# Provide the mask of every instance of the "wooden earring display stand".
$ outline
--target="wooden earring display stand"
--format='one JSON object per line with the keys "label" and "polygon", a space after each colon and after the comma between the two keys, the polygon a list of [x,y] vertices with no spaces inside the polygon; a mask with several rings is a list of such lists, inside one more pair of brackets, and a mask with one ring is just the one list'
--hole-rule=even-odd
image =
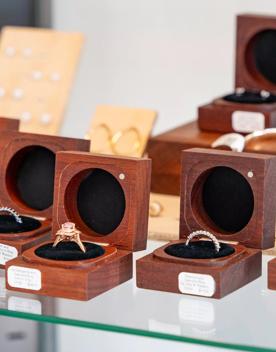
{"label": "wooden earring display stand", "polygon": [[1,79],[0,88],[0,115],[14,118],[19,118],[21,122],[20,130],[24,132],[29,132],[54,135],[57,134],[60,128],[74,75],[77,65],[83,41],[83,37],[81,33],[69,33],[46,29],[15,27],[5,27],[2,31],[0,45],[0,75]]}
{"label": "wooden earring display stand", "polygon": [[144,109],[138,109],[121,107],[107,106],[98,106],[94,118],[93,116],[91,127],[86,137],[94,142],[91,145],[91,152],[101,153],[113,155],[118,155],[136,157],[142,157],[144,154],[146,146],[154,125],[157,115],[155,111]]}
{"label": "wooden earring display stand", "polygon": [[[25,250],[49,238],[49,234],[51,227],[52,207],[54,188],[55,156],[58,151],[73,150],[78,150],[85,151],[89,150],[90,143],[85,140],[51,136],[31,134],[12,131],[7,131],[0,137],[0,206],[12,208],[21,216],[25,216],[26,218],[22,225],[17,228],[6,229],[12,219],[7,218],[7,225],[4,221],[4,214],[0,214],[0,226],[5,229],[5,233],[0,231],[0,267],[3,267],[7,261],[19,255]],[[22,232],[21,226],[25,227]],[[35,225],[30,225],[33,221]]]}
{"label": "wooden earring display stand", "polygon": [[[276,157],[257,154],[234,153],[225,151],[198,149],[192,149],[182,152],[180,231],[180,241],[174,241],[158,249],[137,261],[137,287],[172,292],[220,298],[238,289],[261,275],[261,249],[273,247],[274,239],[276,204],[276,194],[270,191],[275,187],[276,173]],[[177,257],[168,252],[168,247],[180,243],[184,244],[186,238],[192,232],[201,229],[211,232],[220,240],[229,244],[223,244],[230,254],[219,257],[210,257],[210,259],[199,259],[195,257]],[[207,241],[197,245],[206,246]]]}
{"label": "wooden earring display stand", "polygon": [[[22,256],[8,262],[7,273],[7,289],[12,290],[72,299],[87,300],[96,296],[126,281],[132,277],[132,252],[146,248],[147,234],[151,163],[149,159],[141,159],[107,156],[96,154],[72,152],[60,152],[57,157],[53,218],[52,241],[38,245],[24,252]],[[62,260],[54,260],[37,255],[47,246],[51,249],[56,232],[60,229],[62,224],[69,221],[75,223],[77,229],[82,233],[81,238],[86,248],[97,243],[100,250],[105,252],[99,256],[86,259],[65,260],[66,250],[57,246],[57,252],[62,256]],[[76,255],[85,255],[76,247]],[[26,273],[32,279],[26,280]]]}

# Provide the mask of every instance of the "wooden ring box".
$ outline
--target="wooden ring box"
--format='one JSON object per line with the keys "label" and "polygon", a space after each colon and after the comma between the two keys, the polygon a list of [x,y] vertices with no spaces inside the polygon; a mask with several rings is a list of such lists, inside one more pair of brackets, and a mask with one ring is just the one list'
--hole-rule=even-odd
{"label": "wooden ring box", "polygon": [[[104,254],[96,258],[81,260],[55,260],[39,257],[36,251],[41,244],[25,251],[22,256],[8,262],[7,267],[7,288],[11,290],[34,293],[43,295],[81,300],[88,300],[130,279],[133,275],[132,271],[133,263],[132,252],[146,248],[149,204],[151,163],[151,159],[144,159],[111,156],[87,153],[69,152],[60,152],[57,156],[57,162],[55,180],[55,190],[53,216],[52,241],[42,245],[52,244],[56,233],[60,229],[62,224],[69,221],[75,223],[77,229],[81,231],[81,240],[85,243],[98,243],[106,250]],[[25,283],[18,286],[12,282],[11,271],[17,270],[21,271],[25,270],[39,272],[40,281],[38,286],[31,286]],[[116,209],[123,209],[118,213]]]}
{"label": "wooden ring box", "polygon": [[[276,157],[259,154],[236,153],[227,151],[211,150],[197,148],[182,151],[180,226],[180,241],[174,241],[156,250],[152,253],[137,261],[137,286],[142,288],[220,298],[236,290],[257,278],[261,275],[262,257],[261,249],[269,248],[274,246],[274,238],[276,203],[276,196],[273,192],[276,178]],[[185,243],[185,239],[192,232],[201,229],[211,232],[221,241],[232,247],[233,253],[219,258],[204,259],[176,257],[165,252],[167,247],[175,243]]]}
{"label": "wooden ring box", "polygon": [[15,232],[0,232],[0,267],[4,267],[6,262],[20,254],[25,250],[43,241],[50,236],[54,187],[55,156],[58,151],[75,150],[88,151],[90,147],[90,142],[86,140],[18,132],[14,131],[7,131],[1,136],[0,143],[0,206],[13,208],[18,214],[28,217],[32,222],[35,219],[39,220],[38,227],[29,228],[25,231]]}
{"label": "wooden ring box", "polygon": [[276,127],[276,77],[275,72],[276,68],[275,63],[276,48],[275,44],[276,38],[276,17],[261,16],[255,15],[239,15],[237,19],[236,50],[236,69],[235,86],[244,88],[245,90],[259,93],[263,90],[267,91],[271,93],[271,102],[261,103],[254,103],[246,98],[242,98],[242,102],[224,100],[224,97],[218,98],[206,105],[199,107],[198,112],[198,124],[200,129],[210,131],[226,133],[230,132],[249,133],[266,128]]}
{"label": "wooden ring box", "polygon": [[10,118],[0,117],[0,131],[5,131],[10,130],[17,131],[19,130],[19,126],[20,122],[18,119]]}

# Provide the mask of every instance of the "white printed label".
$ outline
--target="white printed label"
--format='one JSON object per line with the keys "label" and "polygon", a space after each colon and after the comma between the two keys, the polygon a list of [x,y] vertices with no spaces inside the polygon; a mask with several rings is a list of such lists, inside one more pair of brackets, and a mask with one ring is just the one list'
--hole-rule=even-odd
{"label": "white printed label", "polygon": [[196,295],[202,296],[211,297],[214,295],[216,287],[214,278],[210,275],[193,273],[183,272],[181,272],[178,277],[178,283],[179,289],[181,293]]}
{"label": "white printed label", "polygon": [[265,117],[262,113],[258,112],[240,111],[236,111],[232,113],[232,127],[234,131],[244,133],[250,133],[259,130],[263,130],[265,127]]}
{"label": "white printed label", "polygon": [[8,268],[7,276],[8,280],[8,283],[11,287],[18,288],[33,290],[37,291],[41,289],[41,274],[40,270],[23,267],[16,266],[12,266]]}
{"label": "white printed label", "polygon": [[26,313],[41,314],[42,312],[42,306],[40,301],[23,297],[19,297],[11,296],[8,300],[8,309],[13,311],[28,312]]}
{"label": "white printed label", "polygon": [[5,265],[7,261],[8,261],[17,257],[18,256],[18,252],[16,248],[8,245],[2,244],[0,242],[0,263],[1,265]]}
{"label": "white printed label", "polygon": [[213,303],[209,301],[203,300],[199,300],[194,298],[188,297],[190,298],[184,297],[179,302],[179,317],[181,321],[189,322],[193,322],[210,325],[214,323],[215,319],[215,309]]}

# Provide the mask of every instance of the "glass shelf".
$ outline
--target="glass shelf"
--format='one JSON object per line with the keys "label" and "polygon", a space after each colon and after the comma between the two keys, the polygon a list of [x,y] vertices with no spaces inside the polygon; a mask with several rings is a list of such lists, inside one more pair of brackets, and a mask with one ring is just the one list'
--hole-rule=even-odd
{"label": "glass shelf", "polygon": [[[169,340],[188,342],[203,345],[247,351],[276,351],[275,321],[276,317],[276,292],[267,289],[266,279],[267,261],[272,257],[265,255],[263,259],[263,276],[239,290],[219,300],[162,292],[140,289],[136,288],[135,279],[129,281],[87,302],[82,302],[64,299],[58,299],[33,295],[21,294],[5,290],[4,271],[2,270],[0,276],[0,315],[73,326],[152,337]],[[163,244],[163,242],[149,241],[147,251],[140,252],[135,255],[135,260]]]}

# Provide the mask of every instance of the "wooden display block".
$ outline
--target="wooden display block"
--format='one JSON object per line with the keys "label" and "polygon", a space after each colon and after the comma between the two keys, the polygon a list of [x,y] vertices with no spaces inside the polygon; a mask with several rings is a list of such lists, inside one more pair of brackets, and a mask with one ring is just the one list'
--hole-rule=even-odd
{"label": "wooden display block", "polygon": [[[176,195],[180,195],[180,181],[181,159],[181,151],[190,148],[211,148],[214,141],[224,134],[223,133],[202,131],[198,127],[197,122],[193,121],[161,134],[153,137],[149,140],[148,149],[148,155],[152,160],[152,181],[151,190],[156,193]],[[256,138],[248,143],[246,147],[245,152],[251,153],[276,154],[275,138],[267,137],[264,136],[260,138]]]}
{"label": "wooden display block", "polygon": [[158,114],[155,111],[146,109],[131,108],[110,106],[103,106],[105,105],[97,107],[95,115],[92,119],[91,127],[87,134],[87,138],[92,140],[91,148],[91,152],[101,153],[113,155],[119,155],[137,157],[142,157],[144,153],[156,119]]}
{"label": "wooden display block", "polygon": [[198,111],[198,121],[200,129],[208,131],[249,133],[266,128],[276,127],[276,77],[275,72],[276,66],[273,57],[275,57],[276,49],[275,43],[276,35],[276,17],[252,15],[239,15],[237,19],[236,60],[236,78],[235,87],[244,89],[246,92],[230,95],[216,99],[209,104],[200,107]]}
{"label": "wooden display block", "polygon": [[19,127],[19,121],[18,119],[14,119],[2,117],[0,117],[0,132],[3,131],[9,130],[18,131]]}
{"label": "wooden display block", "polygon": [[[98,154],[71,152],[59,152],[57,158],[52,235],[52,241],[46,242],[27,250],[19,257],[8,262],[7,275],[7,289],[51,296],[82,300],[88,300],[124,282],[132,277],[132,252],[146,248],[149,203],[150,177],[151,163],[149,159],[139,159],[122,157],[106,156]],[[62,224],[69,221],[75,223],[77,228],[81,231],[81,238],[87,249],[92,245],[104,251],[100,256],[85,259],[65,260],[66,249],[57,247],[61,260],[52,259],[41,254],[46,247],[51,249],[56,232],[60,229]],[[85,255],[77,247],[74,255]],[[28,282],[24,279],[26,273],[32,277]]]}
{"label": "wooden display block", "polygon": [[78,61],[83,41],[83,35],[80,33],[69,33],[48,29],[29,28],[17,27],[5,27],[2,31],[0,45],[0,74],[1,78],[0,91],[0,114],[12,118],[19,118],[21,122],[20,130],[26,132],[30,132],[55,135],[59,132]]}
{"label": "wooden display block", "polygon": [[[225,151],[198,149],[187,150],[182,152],[180,226],[179,241],[173,241],[137,261],[137,286],[141,288],[196,295],[214,298],[221,298],[261,276],[262,254],[261,249],[273,247],[275,239],[274,235],[275,229],[276,195],[271,192],[274,187],[276,172],[276,157],[267,155],[239,153]],[[216,252],[209,241],[202,241],[194,240],[189,244],[190,248],[185,244],[189,234],[201,229],[213,234],[221,243],[220,251]],[[207,250],[208,256],[204,256]]]}
{"label": "wooden display block", "polygon": [[12,131],[7,131],[1,136],[0,143],[0,163],[1,167],[0,174],[0,207],[6,207],[14,209],[16,212],[27,217],[28,224],[36,219],[41,223],[27,226],[26,231],[21,231],[20,227],[6,232],[2,232],[6,225],[2,222],[4,213],[0,219],[0,267],[4,266],[7,260],[11,259],[19,255],[25,250],[43,241],[49,237],[51,226],[52,210],[54,187],[55,159],[57,151],[74,150],[78,150],[85,151],[89,150],[90,143],[86,140],[52,136],[31,134]]}

